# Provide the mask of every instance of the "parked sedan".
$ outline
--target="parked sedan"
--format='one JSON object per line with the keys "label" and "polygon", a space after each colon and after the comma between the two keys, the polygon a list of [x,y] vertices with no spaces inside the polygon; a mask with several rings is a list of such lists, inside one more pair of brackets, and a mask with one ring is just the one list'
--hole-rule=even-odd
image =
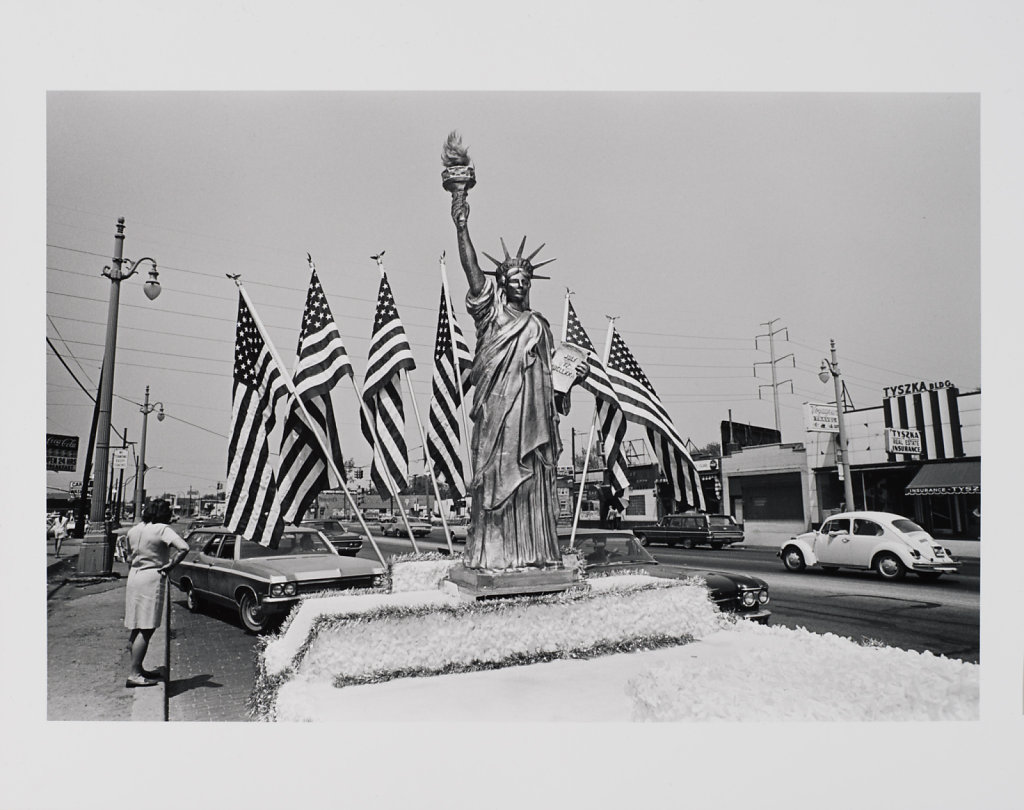
{"label": "parked sedan", "polygon": [[285,615],[302,596],[321,591],[373,587],[384,583],[385,569],[377,563],[359,558],[341,557],[322,533],[310,527],[287,527],[276,547],[265,547],[228,531],[225,527],[205,527],[192,531],[186,539],[191,549],[183,562],[171,571],[171,582],[185,593],[188,609],[198,611],[205,600],[236,608],[243,625],[252,632],[262,633]]}
{"label": "parked sedan", "polygon": [[310,519],[302,522],[302,526],[315,528],[324,534],[332,544],[339,554],[349,556],[356,556],[361,549],[363,544],[362,536],[346,529],[340,521],[333,519]]}
{"label": "parked sedan", "polygon": [[[397,537],[408,536],[405,523],[400,517],[393,517],[389,519],[383,516],[380,520],[380,531],[383,536],[392,536]],[[432,527],[429,522],[409,517],[409,527],[415,537],[420,538],[425,537],[430,534]]]}
{"label": "parked sedan", "polygon": [[885,580],[899,580],[910,570],[922,579],[935,580],[945,573],[954,573],[959,569],[953,555],[916,523],[897,514],[868,511],[854,511],[835,515],[826,520],[819,529],[794,536],[782,546],[778,554],[789,571],[801,571],[808,567],[818,567],[828,572],[843,568],[874,570]]}
{"label": "parked sedan", "polygon": [[[767,583],[756,577],[742,574],[694,570],[679,566],[661,563],[646,551],[632,532],[624,530],[585,529],[577,531],[573,550],[581,559],[585,574],[634,573],[642,570],[653,576],[675,579],[684,579],[696,576],[706,581],[711,600],[724,612],[730,612],[766,625],[771,614],[767,607],[770,597]],[[570,530],[559,530],[559,542],[563,553],[569,553]]]}

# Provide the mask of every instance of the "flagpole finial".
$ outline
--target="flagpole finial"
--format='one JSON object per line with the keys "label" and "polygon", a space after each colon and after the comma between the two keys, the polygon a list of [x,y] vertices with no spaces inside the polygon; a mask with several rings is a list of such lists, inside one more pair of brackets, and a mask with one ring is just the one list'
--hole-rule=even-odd
{"label": "flagpole finial", "polygon": [[240,278],[242,274],[235,274],[225,273],[226,277],[230,278],[235,282],[236,286],[241,287]]}
{"label": "flagpole finial", "polygon": [[309,252],[307,252],[307,260],[309,265],[311,269],[315,270],[315,265]]}
{"label": "flagpole finial", "polygon": [[605,315],[605,316],[609,321],[613,323],[621,317],[622,316],[614,315]]}
{"label": "flagpole finial", "polygon": [[567,285],[566,287],[566,293],[567,297],[570,297],[575,294]]}

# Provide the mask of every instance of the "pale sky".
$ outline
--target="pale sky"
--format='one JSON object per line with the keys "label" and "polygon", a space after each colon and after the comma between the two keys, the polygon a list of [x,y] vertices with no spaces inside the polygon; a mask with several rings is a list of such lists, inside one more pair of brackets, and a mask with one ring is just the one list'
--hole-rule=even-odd
{"label": "pale sky", "polygon": [[[53,92],[47,98],[47,334],[84,381],[98,379],[110,283],[98,274],[112,252],[115,220],[126,217],[125,256],[156,258],[164,293],[152,304],[142,296],[142,277],[122,283],[113,423],[138,440],[145,385],[173,418],[148,426],[147,463],[165,467],[150,476],[148,489],[209,491],[224,478],[236,292],[223,273],[240,273],[277,348],[291,368],[308,277],[306,253],[311,253],[361,382],[379,276],[369,256],[381,250],[419,365],[411,377],[421,415],[427,414],[441,252],[447,250],[449,277],[463,327],[471,332],[447,195],[440,186],[440,147],[449,130],[459,129],[477,167],[478,186],[470,192],[470,228],[478,250],[500,255],[500,236],[514,250],[525,233],[528,253],[544,242],[551,281],[536,281],[531,302],[561,334],[565,287],[594,343],[603,347],[609,314],[667,406],[681,434],[700,446],[718,440],[723,419],[774,427],[768,338],[755,338],[773,329],[778,362],[780,418],[784,441],[802,441],[802,403],[834,398],[815,376],[835,337],[845,381],[858,408],[881,404],[883,386],[915,380],[950,380],[966,391],[980,387],[980,299],[979,96],[971,93],[861,94],[628,92],[102,93]],[[51,352],[47,355],[47,431],[82,436],[82,460],[91,414],[89,400]],[[359,465],[368,462],[352,388],[346,384],[337,396],[345,450]],[[594,401],[580,391],[561,433],[568,449],[571,429],[588,430]],[[422,445],[407,401],[409,446]],[[49,475],[56,487],[74,476]],[[416,449],[411,471],[423,471]]]}

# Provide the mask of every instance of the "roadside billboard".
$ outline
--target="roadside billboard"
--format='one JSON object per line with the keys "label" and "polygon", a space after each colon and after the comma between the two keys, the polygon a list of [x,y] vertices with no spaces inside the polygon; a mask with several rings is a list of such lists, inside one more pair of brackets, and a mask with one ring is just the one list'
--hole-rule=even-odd
{"label": "roadside billboard", "polygon": [[806,429],[811,432],[817,432],[838,433],[839,429],[838,411],[835,404],[804,403]]}
{"label": "roadside billboard", "polygon": [[79,437],[77,436],[54,434],[46,433],[46,470],[58,472],[75,472],[77,465],[77,461]]}

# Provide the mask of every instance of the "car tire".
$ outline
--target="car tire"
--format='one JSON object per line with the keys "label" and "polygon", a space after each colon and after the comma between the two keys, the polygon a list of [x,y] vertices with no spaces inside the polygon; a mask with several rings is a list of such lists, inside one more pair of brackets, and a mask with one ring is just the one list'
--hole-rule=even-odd
{"label": "car tire", "polygon": [[269,625],[269,618],[261,608],[253,591],[245,590],[239,600],[239,613],[240,619],[247,630],[254,633],[264,633]]}
{"label": "car tire", "polygon": [[799,572],[804,570],[806,566],[804,557],[801,551],[794,546],[789,546],[783,549],[782,556],[782,560],[785,567],[788,571],[795,572]]}
{"label": "car tire", "polygon": [[713,550],[720,550],[723,546],[724,544],[720,542],[711,542],[710,545]]}
{"label": "car tire", "polygon": [[674,548],[676,545],[676,541],[674,540],[671,540],[667,541],[667,546],[670,548]]}
{"label": "car tire", "polygon": [[933,581],[937,580],[942,576],[943,572],[916,572],[916,574],[921,580],[926,581]]}
{"label": "car tire", "polygon": [[907,569],[895,554],[886,552],[879,555],[875,560],[874,567],[877,573],[885,580],[894,581],[902,579],[905,575]]}
{"label": "car tire", "polygon": [[201,611],[201,600],[194,587],[190,586],[186,591],[186,606],[189,611],[193,613],[197,613]]}
{"label": "car tire", "polygon": [[646,547],[650,544],[646,535],[641,533],[639,533],[635,536],[642,547]]}
{"label": "car tire", "polygon": [[682,543],[682,547],[685,549],[694,549],[694,544],[692,540],[684,540]]}

